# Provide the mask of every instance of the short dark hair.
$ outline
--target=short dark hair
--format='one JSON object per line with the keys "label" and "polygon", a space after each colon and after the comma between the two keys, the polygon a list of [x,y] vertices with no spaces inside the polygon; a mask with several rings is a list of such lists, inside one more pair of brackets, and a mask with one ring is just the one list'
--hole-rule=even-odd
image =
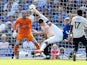
{"label": "short dark hair", "polygon": [[39,23],[38,21],[39,24],[43,23],[43,19],[39,19]]}
{"label": "short dark hair", "polygon": [[78,10],[77,11],[77,15],[82,16],[82,10],[80,9]]}

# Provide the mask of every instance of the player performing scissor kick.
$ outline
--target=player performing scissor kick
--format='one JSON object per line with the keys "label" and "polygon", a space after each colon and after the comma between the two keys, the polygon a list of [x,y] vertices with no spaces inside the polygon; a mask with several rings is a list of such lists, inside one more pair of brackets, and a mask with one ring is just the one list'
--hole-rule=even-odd
{"label": "player performing scissor kick", "polygon": [[63,39],[63,31],[54,24],[42,14],[37,10],[36,9],[32,9],[32,11],[38,15],[39,16],[40,16],[39,22],[38,22],[40,25],[43,31],[43,33],[47,35],[47,39],[43,42],[42,43],[41,48],[40,46],[40,50],[36,50],[35,49],[34,54],[37,53],[42,53],[46,47],[49,43],[61,42]]}

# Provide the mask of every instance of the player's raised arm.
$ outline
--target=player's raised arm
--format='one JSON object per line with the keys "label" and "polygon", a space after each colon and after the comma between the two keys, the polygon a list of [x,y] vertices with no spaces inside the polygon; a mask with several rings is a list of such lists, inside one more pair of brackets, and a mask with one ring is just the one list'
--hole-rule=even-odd
{"label": "player's raised arm", "polygon": [[42,18],[44,21],[45,22],[48,24],[50,24],[51,23],[47,17],[46,17],[42,14],[36,9],[35,5],[31,4],[29,7],[29,10],[33,12]]}
{"label": "player's raised arm", "polygon": [[49,19],[42,14],[36,9],[31,10],[36,14],[40,16],[44,21],[45,22],[48,24],[50,23]]}

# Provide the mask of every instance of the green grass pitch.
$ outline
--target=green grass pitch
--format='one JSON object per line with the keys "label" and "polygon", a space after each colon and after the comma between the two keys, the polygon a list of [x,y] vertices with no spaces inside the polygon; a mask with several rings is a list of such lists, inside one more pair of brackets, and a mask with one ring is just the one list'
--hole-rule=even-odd
{"label": "green grass pitch", "polygon": [[83,60],[71,61],[73,60],[19,60],[21,59],[17,60],[11,59],[13,60],[0,60],[0,65],[87,65],[87,61]]}

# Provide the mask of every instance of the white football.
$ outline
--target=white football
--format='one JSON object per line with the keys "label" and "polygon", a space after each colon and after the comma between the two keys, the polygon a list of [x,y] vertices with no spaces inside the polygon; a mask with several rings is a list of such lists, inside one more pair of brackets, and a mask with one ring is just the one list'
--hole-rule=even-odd
{"label": "white football", "polygon": [[36,6],[33,4],[32,3],[29,7],[29,10],[36,9]]}

